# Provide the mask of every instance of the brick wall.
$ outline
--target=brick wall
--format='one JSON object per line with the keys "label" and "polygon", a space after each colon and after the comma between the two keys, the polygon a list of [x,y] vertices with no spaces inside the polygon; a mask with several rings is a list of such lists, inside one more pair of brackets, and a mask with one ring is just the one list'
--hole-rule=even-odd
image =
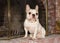
{"label": "brick wall", "polygon": [[55,28],[56,16],[56,3],[55,5],[56,1],[54,0],[48,0],[48,30],[50,33],[54,33]]}
{"label": "brick wall", "polygon": [[55,28],[56,32],[55,30],[56,33],[60,33],[60,24],[59,26],[60,22],[60,0],[56,0],[56,30]]}
{"label": "brick wall", "polygon": [[56,20],[60,20],[60,0],[56,0]]}

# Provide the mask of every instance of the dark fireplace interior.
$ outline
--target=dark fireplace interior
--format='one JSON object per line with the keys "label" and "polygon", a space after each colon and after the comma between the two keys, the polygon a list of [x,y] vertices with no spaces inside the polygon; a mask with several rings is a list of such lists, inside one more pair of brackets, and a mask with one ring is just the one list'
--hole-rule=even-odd
{"label": "dark fireplace interior", "polygon": [[[8,15],[7,17],[8,13],[8,1],[6,0],[0,0],[0,28],[1,26],[0,31],[1,32],[0,37],[3,36],[8,36],[9,33],[11,36],[19,35],[23,35],[24,33],[24,29],[22,28],[24,28],[23,24],[26,17],[25,8],[26,4],[29,4],[32,9],[34,9],[37,4],[39,7],[39,20],[42,26],[46,29],[46,17],[45,8],[43,2],[40,0],[10,0],[10,16],[11,14],[10,23],[10,28],[7,26],[9,25],[8,20]],[[6,32],[4,33],[3,34],[4,31],[1,30],[8,30],[7,31],[7,34]],[[11,30],[11,32],[8,32],[9,31]],[[3,28],[4,29],[2,29],[2,28]]]}

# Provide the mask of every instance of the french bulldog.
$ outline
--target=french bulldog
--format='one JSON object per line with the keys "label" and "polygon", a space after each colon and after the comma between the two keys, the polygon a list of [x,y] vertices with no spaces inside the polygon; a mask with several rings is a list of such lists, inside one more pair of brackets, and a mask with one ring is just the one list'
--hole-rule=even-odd
{"label": "french bulldog", "polygon": [[33,39],[41,38],[45,38],[46,32],[44,28],[39,22],[38,15],[39,17],[38,8],[39,8],[37,4],[35,8],[36,9],[31,9],[29,5],[27,3],[26,8],[26,18],[24,22],[24,26],[25,34],[24,38],[27,38],[28,34],[28,30],[30,33],[30,37]]}

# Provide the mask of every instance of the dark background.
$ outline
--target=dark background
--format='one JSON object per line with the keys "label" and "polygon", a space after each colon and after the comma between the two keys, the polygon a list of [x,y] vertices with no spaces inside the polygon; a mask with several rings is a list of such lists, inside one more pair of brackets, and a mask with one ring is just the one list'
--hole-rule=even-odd
{"label": "dark background", "polygon": [[[0,26],[2,30],[4,30],[4,31],[6,30],[8,31],[11,30],[11,32],[10,32],[11,35],[21,35],[21,34],[24,34],[24,29],[23,28],[25,27],[23,25],[26,15],[25,15],[26,13],[25,13],[25,6],[26,6],[26,4],[29,4],[32,9],[34,9],[37,4],[39,6],[39,20],[41,24],[46,29],[46,13],[45,13],[45,8],[42,1],[39,0],[10,0],[10,13],[11,13],[10,23],[11,25],[9,25],[9,23],[8,23],[8,17],[7,17],[7,13],[8,13],[8,1],[7,0],[0,0]],[[0,36],[3,36],[5,34],[5,35],[8,35],[5,33]],[[11,27],[9,28],[8,25]],[[4,27],[4,28],[3,27]],[[2,28],[3,28],[3,29]],[[8,33],[9,33],[9,32]]]}

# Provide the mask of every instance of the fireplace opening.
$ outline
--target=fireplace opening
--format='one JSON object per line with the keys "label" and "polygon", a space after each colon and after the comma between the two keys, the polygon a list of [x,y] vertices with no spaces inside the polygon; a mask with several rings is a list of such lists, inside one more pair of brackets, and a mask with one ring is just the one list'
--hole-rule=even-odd
{"label": "fireplace opening", "polygon": [[39,7],[39,20],[42,26],[46,29],[46,17],[45,8],[43,2],[40,0],[11,0],[10,3],[11,1],[10,5],[11,3],[11,22],[12,24],[11,29],[16,32],[14,32],[15,36],[16,34],[20,35],[18,34],[24,34],[24,28],[23,24],[26,17],[26,11],[25,13],[26,4],[29,4],[32,9],[34,9],[37,4]]}
{"label": "fireplace opening", "polygon": [[[32,9],[34,9],[37,4],[39,6],[39,22],[40,22],[40,24],[46,29],[46,13],[45,13],[45,7],[43,3],[41,0],[10,0],[10,25],[9,25],[9,23],[8,23],[9,21],[8,22],[9,18],[8,18],[8,12],[9,10],[8,10],[8,1],[6,0],[5,1],[2,1],[2,2],[0,1],[1,3],[4,3],[3,6],[2,5],[0,5],[1,6],[0,9],[1,9],[0,13],[1,12],[1,14],[0,14],[1,17],[0,17],[0,26],[5,25],[3,27],[5,27],[5,31],[7,29],[7,34],[4,33],[3,35],[4,36],[4,34],[5,34],[7,37],[9,34],[10,36],[18,36],[19,35],[21,36],[21,35],[24,35],[26,33],[24,32],[24,27],[23,24],[24,24],[24,21],[26,17],[26,12],[25,12],[26,4],[29,4]],[[5,1],[6,1],[6,4],[5,4]],[[8,26],[10,26],[10,28]],[[2,8],[2,9],[1,8]],[[2,16],[1,15],[2,15]]]}

